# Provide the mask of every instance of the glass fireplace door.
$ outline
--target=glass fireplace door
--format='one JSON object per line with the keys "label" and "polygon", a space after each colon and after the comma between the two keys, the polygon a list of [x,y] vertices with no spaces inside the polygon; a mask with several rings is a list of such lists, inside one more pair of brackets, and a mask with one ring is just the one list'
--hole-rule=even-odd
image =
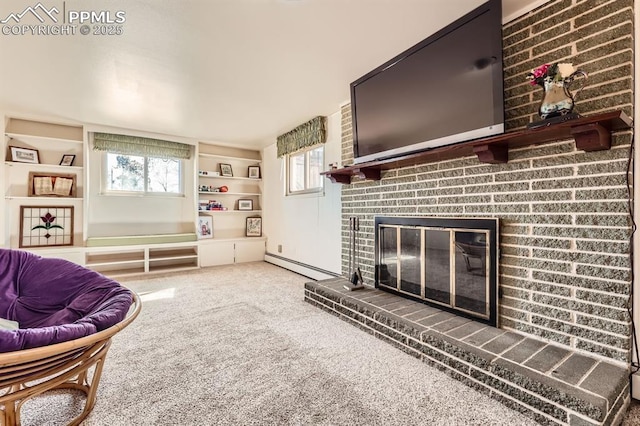
{"label": "glass fireplace door", "polygon": [[491,252],[489,243],[490,235],[488,231],[480,229],[438,228],[424,226],[386,225],[377,227],[377,250],[378,256],[377,275],[377,285],[438,305],[474,316],[489,319],[491,315],[491,281],[489,276]]}
{"label": "glass fireplace door", "polygon": [[425,269],[426,274],[425,279],[425,298],[440,303],[451,305],[451,232],[447,230],[440,230],[424,229],[425,235],[424,254],[426,266]]}
{"label": "glass fireplace door", "polygon": [[487,263],[489,256],[489,248],[487,244],[487,232],[476,232],[454,231],[455,257],[455,278],[452,283],[455,295],[453,306],[466,311],[483,316],[489,316],[489,289],[487,273]]}
{"label": "glass fireplace door", "polygon": [[423,295],[422,287],[423,287],[422,279],[423,275],[423,264],[421,260],[422,233],[419,228],[403,228],[400,228],[400,271],[399,275],[400,281],[400,291],[419,296]]}

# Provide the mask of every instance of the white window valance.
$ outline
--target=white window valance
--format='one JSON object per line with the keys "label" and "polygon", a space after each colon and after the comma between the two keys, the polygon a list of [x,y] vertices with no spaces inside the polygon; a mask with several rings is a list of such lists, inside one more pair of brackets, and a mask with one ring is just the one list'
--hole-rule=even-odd
{"label": "white window valance", "polygon": [[104,151],[117,154],[147,156],[160,158],[189,159],[191,156],[191,146],[186,144],[175,142],[136,136],[135,136],[95,132],[94,137],[93,150]]}

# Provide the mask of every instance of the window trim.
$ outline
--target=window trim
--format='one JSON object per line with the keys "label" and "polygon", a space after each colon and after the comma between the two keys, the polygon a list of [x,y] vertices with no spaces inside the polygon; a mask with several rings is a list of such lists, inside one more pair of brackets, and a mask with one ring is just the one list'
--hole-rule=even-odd
{"label": "window trim", "polygon": [[[102,181],[101,195],[118,196],[156,197],[182,198],[186,196],[185,185],[184,159],[172,158],[172,159],[178,161],[180,171],[179,174],[179,192],[170,192],[148,191],[148,158],[161,158],[150,155],[123,154],[112,152],[102,151],[102,169],[101,173]],[[144,183],[144,190],[140,191],[124,190],[112,189],[108,188],[109,184],[108,168],[108,157],[110,154],[117,155],[143,157],[144,161],[143,179]]]}
{"label": "window trim", "polygon": [[[325,144],[321,144],[308,147],[304,149],[285,155],[286,167],[285,195],[288,196],[307,195],[312,194],[324,195],[324,180],[320,179],[320,186],[311,188],[308,188],[308,184],[310,175],[309,158],[309,152],[322,148],[322,164],[324,164],[325,154]],[[291,157],[300,155],[304,155],[304,185],[305,189],[297,191],[291,191]]]}

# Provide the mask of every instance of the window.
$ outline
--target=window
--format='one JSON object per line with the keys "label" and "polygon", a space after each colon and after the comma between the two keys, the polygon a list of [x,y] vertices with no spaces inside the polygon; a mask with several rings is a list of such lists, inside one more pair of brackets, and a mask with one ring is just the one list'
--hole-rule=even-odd
{"label": "window", "polygon": [[181,160],[151,157],[110,153],[105,153],[105,189],[109,192],[126,192],[148,194],[160,194],[183,195],[182,182]]}
{"label": "window", "polygon": [[287,174],[288,178],[287,195],[321,192],[323,189],[323,182],[321,174],[324,160],[324,144],[293,154],[288,155],[288,163]]}

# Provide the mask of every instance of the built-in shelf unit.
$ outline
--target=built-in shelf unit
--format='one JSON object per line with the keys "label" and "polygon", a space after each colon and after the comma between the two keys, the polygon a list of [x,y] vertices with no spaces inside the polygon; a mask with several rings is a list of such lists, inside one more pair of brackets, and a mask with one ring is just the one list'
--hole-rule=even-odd
{"label": "built-in shelf unit", "polygon": [[[263,260],[266,241],[265,237],[246,237],[246,218],[251,217],[260,217],[262,200],[261,157],[260,151],[240,149],[205,143],[200,143],[198,149],[198,216],[210,216],[212,221],[212,234],[210,238],[201,238],[199,242],[201,266],[205,266]],[[250,178],[250,166],[254,174]]]}

